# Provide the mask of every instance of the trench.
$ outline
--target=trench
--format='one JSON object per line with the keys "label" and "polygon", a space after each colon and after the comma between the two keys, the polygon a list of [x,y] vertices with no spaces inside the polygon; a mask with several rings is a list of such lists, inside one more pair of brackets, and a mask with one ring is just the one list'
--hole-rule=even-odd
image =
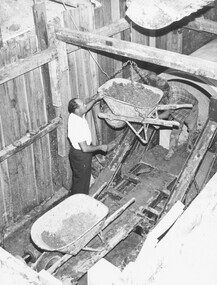
{"label": "trench", "polygon": [[[111,250],[105,257],[109,261],[122,270],[130,261],[134,261],[150,228],[156,223],[156,213],[162,210],[166,201],[165,190],[170,190],[183,168],[190,155],[185,150],[186,143],[187,131],[185,128],[180,137],[179,146],[178,150],[169,162],[164,160],[164,156],[167,151],[169,134],[170,130],[166,128],[155,133],[155,141],[158,140],[158,143],[153,143],[149,148],[144,150],[144,146],[137,140],[133,145],[131,151],[125,158],[120,171],[116,173],[112,185],[107,192],[102,194],[101,199],[110,208],[114,207],[122,201],[135,197],[137,201],[132,205],[136,209],[143,207],[143,212],[150,221],[149,225],[145,224],[141,224],[132,231],[127,238],[122,241]],[[161,75],[169,81],[175,81],[194,95],[199,100],[199,110],[198,128],[201,132],[208,118],[210,97],[217,97],[217,82],[191,75],[186,74],[178,71],[169,70]],[[195,176],[195,180],[190,186],[189,193],[186,199],[187,205],[199,193],[205,184],[211,177],[216,168],[216,148],[209,148],[206,153]],[[21,229],[8,239],[6,240],[4,245],[5,249],[14,255],[25,256],[25,250],[31,242],[29,238],[30,228],[31,225],[26,225],[26,227]],[[217,44],[216,40],[196,51],[195,56],[205,58],[207,53],[210,58],[211,52]],[[60,270],[58,277],[61,278],[61,272],[64,272],[64,276],[71,277],[71,267],[66,264]],[[80,285],[88,283],[85,273],[79,281]],[[156,211],[147,210],[147,205]]]}

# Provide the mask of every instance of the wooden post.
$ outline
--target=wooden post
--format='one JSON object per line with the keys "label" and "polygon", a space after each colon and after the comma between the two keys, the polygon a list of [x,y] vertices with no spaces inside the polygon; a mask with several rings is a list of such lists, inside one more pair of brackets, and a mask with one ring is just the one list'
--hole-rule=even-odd
{"label": "wooden post", "polygon": [[[34,0],[33,11],[36,33],[38,40],[38,45],[40,50],[45,50],[49,47],[48,36],[47,26],[46,11],[45,0]],[[58,155],[57,150],[57,132],[53,131],[52,133],[49,133],[49,137],[46,135],[45,139],[49,140],[50,150],[51,155],[50,162],[49,170],[52,176],[53,182],[51,186],[51,191],[59,189],[62,185],[62,175],[59,176],[59,168],[57,156]],[[53,120],[56,116],[55,107],[54,109],[50,81],[50,75],[49,71],[48,64],[44,64],[41,69],[43,81],[45,101],[46,101],[46,105],[48,120],[49,121]],[[56,189],[53,189],[54,184]]]}

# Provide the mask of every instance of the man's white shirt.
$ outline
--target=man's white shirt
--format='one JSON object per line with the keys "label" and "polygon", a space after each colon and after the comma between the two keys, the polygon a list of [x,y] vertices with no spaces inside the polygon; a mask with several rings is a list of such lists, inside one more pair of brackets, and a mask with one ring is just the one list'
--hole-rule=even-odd
{"label": "man's white shirt", "polygon": [[88,146],[89,145],[90,145],[92,141],[90,128],[87,121],[84,114],[83,117],[81,117],[73,113],[72,112],[69,116],[68,121],[68,137],[72,145],[75,149],[80,149],[79,143],[86,141]]}

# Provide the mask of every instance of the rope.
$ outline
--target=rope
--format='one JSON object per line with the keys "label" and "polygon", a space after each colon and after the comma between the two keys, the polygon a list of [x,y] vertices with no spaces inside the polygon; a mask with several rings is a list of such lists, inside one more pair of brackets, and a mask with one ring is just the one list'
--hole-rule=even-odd
{"label": "rope", "polygon": [[[105,74],[109,80],[109,75],[104,71],[98,62],[94,57],[91,51],[88,49],[88,51],[91,57],[94,61],[103,74]],[[64,0],[61,0],[64,7],[66,11],[70,17],[72,21],[72,22],[74,25],[77,31],[79,31],[79,29],[70,13],[67,8],[65,4]]]}
{"label": "rope", "polygon": [[[140,76],[142,79],[143,77],[139,72],[138,69],[139,69],[135,62],[134,62],[131,60],[129,60],[122,65],[121,69],[117,70],[113,75],[109,76],[103,69],[100,65],[99,63],[94,57],[91,51],[88,48],[88,51],[91,57],[94,61],[102,73],[105,74],[108,79],[108,80],[113,78],[122,71],[124,70],[129,63],[130,65],[130,73],[131,83],[134,84],[133,78],[133,74],[134,70],[139,73]],[[72,16],[67,8],[64,0],[61,0],[62,3],[71,20],[77,31],[79,31],[79,29],[74,20]],[[132,43],[132,21],[130,21],[130,40]]]}

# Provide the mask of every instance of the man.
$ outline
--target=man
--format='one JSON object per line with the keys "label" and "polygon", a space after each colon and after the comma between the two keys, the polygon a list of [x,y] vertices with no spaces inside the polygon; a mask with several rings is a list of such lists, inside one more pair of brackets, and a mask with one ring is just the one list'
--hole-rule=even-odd
{"label": "man", "polygon": [[70,162],[73,173],[71,193],[72,194],[80,193],[89,194],[89,188],[91,175],[91,171],[92,153],[96,151],[101,151],[105,153],[109,151],[114,148],[114,144],[92,145],[91,132],[87,121],[85,118],[86,113],[91,109],[96,102],[102,99],[102,95],[98,94],[91,99],[91,101],[86,105],[81,99],[75,98],[71,99],[68,104],[68,111],[70,114],[68,120],[68,137],[71,144],[71,147],[69,155]]}
{"label": "man", "polygon": [[191,151],[193,144],[193,140],[197,129],[198,109],[198,100],[190,93],[185,89],[180,87],[177,82],[167,81],[162,78],[153,72],[147,71],[138,71],[139,74],[144,82],[149,85],[156,87],[162,90],[164,94],[161,100],[160,104],[191,104],[193,105],[192,109],[188,108],[184,108],[172,110],[166,110],[159,114],[159,119],[172,119],[179,122],[180,126],[178,127],[173,127],[170,137],[169,150],[165,158],[166,160],[170,160],[174,153],[177,147],[178,143],[179,137],[183,128],[184,124],[186,124],[188,129],[189,135],[188,133],[187,151]]}

